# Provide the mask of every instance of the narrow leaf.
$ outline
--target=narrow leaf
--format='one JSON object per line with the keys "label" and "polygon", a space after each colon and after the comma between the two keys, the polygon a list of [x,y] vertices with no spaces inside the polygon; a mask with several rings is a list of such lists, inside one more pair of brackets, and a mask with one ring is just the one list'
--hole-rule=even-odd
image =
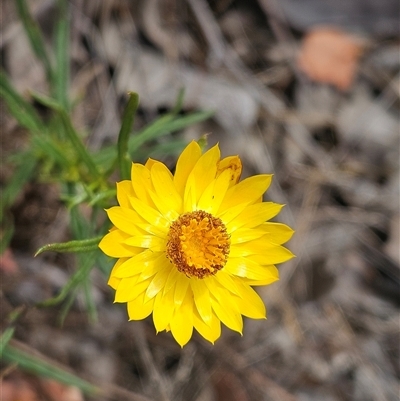
{"label": "narrow leaf", "polygon": [[92,157],[83,144],[81,139],[72,124],[70,117],[60,104],[55,100],[43,95],[36,93],[32,93],[33,97],[42,104],[51,109],[55,110],[60,116],[64,126],[66,134],[81,160],[85,163],[89,171],[93,176],[93,178],[100,178],[100,174],[92,158]]}
{"label": "narrow leaf", "polygon": [[130,139],[129,144],[129,149],[131,153],[135,152],[141,145],[147,141],[152,140],[167,134],[173,132],[186,128],[186,127],[205,120],[211,117],[214,113],[211,111],[207,111],[203,112],[198,112],[185,116],[176,116],[169,114],[163,116],[148,126],[142,131]]}
{"label": "narrow leaf", "polygon": [[6,187],[3,191],[1,195],[1,215],[3,216],[4,211],[12,204],[26,183],[27,183],[34,173],[35,167],[37,162],[32,154],[26,152],[24,157],[16,169],[10,181]]}
{"label": "narrow leaf", "polygon": [[65,370],[46,360],[42,357],[28,353],[26,350],[22,350],[16,347],[14,344],[19,344],[12,340],[12,345],[9,344],[4,348],[2,358],[5,362],[18,364],[20,368],[36,375],[46,377],[67,385],[76,387],[86,394],[92,394],[99,393],[100,389],[94,385]]}
{"label": "narrow leaf", "polygon": [[174,108],[173,107],[172,114],[177,115],[181,110],[183,106],[183,102],[185,93],[185,89],[183,88],[181,88],[178,93]]}
{"label": "narrow leaf", "polygon": [[7,345],[13,336],[15,329],[14,327],[8,327],[3,333],[0,338],[0,360],[3,356],[3,353],[4,349]]}
{"label": "narrow leaf", "polygon": [[[10,243],[15,230],[14,223],[10,220],[12,219],[7,219],[4,225],[4,227],[0,232],[0,255],[2,255]],[[4,220],[3,219],[3,215],[0,221]]]}
{"label": "narrow leaf", "polygon": [[139,103],[139,97],[137,93],[129,92],[129,99],[124,111],[123,115],[121,128],[119,133],[118,142],[118,162],[120,171],[121,179],[129,179],[131,166],[131,161],[128,150],[128,143],[129,137],[132,127],[134,121],[134,117]]}
{"label": "narrow leaf", "polygon": [[37,256],[42,253],[46,251],[53,251],[63,253],[73,253],[93,251],[98,249],[98,245],[102,237],[102,236],[97,237],[85,240],[75,240],[62,243],[54,243],[45,245],[38,249],[34,256]]}
{"label": "narrow leaf", "polygon": [[60,293],[56,296],[36,304],[37,307],[46,307],[55,305],[63,301],[72,292],[76,290],[89,275],[94,263],[95,259],[96,252],[92,252],[88,253],[84,253],[85,258],[79,265],[79,267],[76,271],[70,278],[66,285],[61,289]]}
{"label": "narrow leaf", "polygon": [[10,112],[20,125],[35,133],[39,132],[44,130],[43,126],[39,117],[38,116],[34,107],[21,96],[18,94],[9,81],[8,77],[4,73],[3,71],[0,71],[0,95],[5,101]]}
{"label": "narrow leaf", "polygon": [[69,56],[69,36],[70,32],[69,25],[69,15],[68,2],[65,0],[58,0],[58,12],[59,18],[56,27],[56,61],[55,80],[54,84],[55,88],[55,96],[59,103],[63,106],[64,110],[69,110],[68,90],[70,74],[69,67],[70,63]]}
{"label": "narrow leaf", "polygon": [[51,64],[50,59],[47,53],[44,40],[42,34],[38,25],[31,15],[26,0],[17,0],[16,4],[19,15],[31,45],[32,49],[36,56],[43,64],[46,72],[47,78],[50,83],[53,81],[53,72]]}

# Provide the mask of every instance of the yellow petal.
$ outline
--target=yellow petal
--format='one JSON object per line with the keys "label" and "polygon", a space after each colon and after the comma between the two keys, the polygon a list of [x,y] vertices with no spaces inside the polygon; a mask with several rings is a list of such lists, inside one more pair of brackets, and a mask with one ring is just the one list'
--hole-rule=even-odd
{"label": "yellow petal", "polygon": [[192,335],[193,331],[193,300],[191,295],[188,291],[180,307],[175,310],[170,326],[172,335],[182,348],[190,339]]}
{"label": "yellow petal", "polygon": [[130,259],[131,258],[119,258],[115,263],[110,273],[110,277],[115,276],[116,273],[122,264],[126,262],[126,261]]}
{"label": "yellow petal", "polygon": [[157,332],[164,331],[171,322],[173,314],[175,309],[174,296],[174,291],[172,290],[164,294],[161,290],[156,296],[154,302],[153,321]]}
{"label": "yellow petal", "polygon": [[251,258],[258,263],[263,264],[277,264],[285,262],[291,259],[296,256],[290,251],[286,248],[282,246],[273,246],[273,247],[266,249],[263,254],[259,254],[251,255]]}
{"label": "yellow petal", "polygon": [[244,243],[236,244],[231,244],[229,258],[244,257],[249,257],[253,260],[260,264],[275,264],[282,263],[294,257],[294,255],[287,249],[282,246],[278,245],[272,244],[262,238]]}
{"label": "yellow petal", "polygon": [[120,302],[118,303],[127,302],[136,298],[142,291],[138,292],[134,290],[139,276],[137,275],[135,276],[124,278],[122,278],[116,290],[115,299],[114,303],[115,302]]}
{"label": "yellow petal", "polygon": [[130,236],[117,229],[110,232],[104,236],[99,244],[99,248],[107,255],[111,257],[117,258],[130,257],[135,255],[141,252],[141,249],[133,247],[123,244],[123,242]]}
{"label": "yellow petal", "polygon": [[115,290],[116,290],[121,280],[121,279],[114,276],[110,276],[107,283],[109,286]]}
{"label": "yellow petal", "polygon": [[257,239],[265,235],[266,235],[266,231],[261,229],[259,227],[254,229],[252,228],[240,228],[233,231],[230,235],[230,239],[232,244],[247,242],[252,240]]}
{"label": "yellow petal", "polygon": [[290,240],[294,232],[290,227],[286,225],[281,223],[271,222],[266,222],[256,228],[268,233],[267,237],[270,242],[277,244],[282,244]]}
{"label": "yellow petal", "polygon": [[112,272],[112,275],[118,278],[131,277],[140,274],[146,270],[150,266],[155,265],[160,255],[149,250],[144,250],[144,252],[142,248],[142,252],[130,258],[119,259],[123,261],[123,262],[115,266]]}
{"label": "yellow petal", "polygon": [[240,279],[243,280],[244,283],[250,286],[263,286],[271,284],[271,280],[270,279],[264,280],[253,280],[242,278]]}
{"label": "yellow petal", "polygon": [[143,234],[143,231],[136,226],[136,223],[142,221],[136,212],[128,208],[116,206],[106,210],[108,216],[112,223],[119,229],[125,233],[130,235],[134,235]]}
{"label": "yellow petal", "polygon": [[239,182],[242,170],[242,164],[240,159],[237,155],[235,156],[230,156],[223,159],[218,163],[218,167],[217,176],[218,177],[223,171],[228,170],[230,171],[230,181],[229,186],[233,186]]}
{"label": "yellow petal", "polygon": [[146,161],[145,166],[150,172],[151,170],[151,169],[154,164],[160,163],[162,163],[158,161],[151,158],[150,158]]}
{"label": "yellow petal", "polygon": [[215,215],[220,207],[222,201],[228,189],[229,183],[231,178],[229,170],[225,170],[215,179],[211,181],[211,182],[205,190],[199,200],[197,208],[204,211]]}
{"label": "yellow petal", "polygon": [[174,296],[174,300],[176,307],[179,307],[182,303],[184,298],[185,298],[189,285],[189,279],[181,273],[178,277],[178,280],[176,284]]}
{"label": "yellow petal", "polygon": [[212,306],[213,310],[222,323],[223,323],[229,328],[242,334],[243,323],[242,318],[237,305],[235,301],[232,300],[233,295],[229,294],[227,291],[223,291],[220,289],[212,294],[211,301]]}
{"label": "yellow petal", "polygon": [[212,313],[211,303],[211,299],[209,291],[206,285],[202,279],[193,278],[190,282],[190,286],[193,292],[194,302],[198,312],[203,321],[208,325],[211,325]]}
{"label": "yellow petal", "polygon": [[137,198],[146,203],[152,205],[152,202],[149,196],[148,191],[153,190],[153,186],[151,180],[150,172],[144,165],[137,163],[132,163],[131,172],[132,186],[135,194]]}
{"label": "yellow petal", "polygon": [[129,320],[141,320],[149,316],[152,312],[154,303],[154,299],[147,299],[144,293],[142,293],[135,299],[127,303],[127,308]]}
{"label": "yellow petal", "polygon": [[274,265],[261,265],[255,262],[249,258],[237,257],[239,258],[230,258],[224,268],[228,272],[233,275],[241,277],[245,277],[254,280],[270,280],[270,284],[271,283],[279,279],[279,273]]}
{"label": "yellow petal", "polygon": [[266,309],[264,304],[262,300],[258,294],[248,285],[243,283],[243,281],[238,279],[237,284],[240,294],[240,299],[236,301],[239,307],[239,310],[241,314],[250,318],[257,319],[262,319],[266,318]]}
{"label": "yellow petal", "polygon": [[128,245],[143,248],[147,248],[155,252],[160,252],[166,249],[166,239],[162,238],[152,235],[135,235],[125,240],[124,243]]}
{"label": "yellow petal", "polygon": [[133,192],[132,182],[129,180],[125,180],[120,182],[116,183],[117,191],[117,198],[119,205],[125,208],[131,208],[130,201],[129,203],[129,198],[134,196],[134,190]]}
{"label": "yellow petal", "polygon": [[143,231],[161,238],[166,238],[167,232],[168,232],[167,228],[163,227],[156,226],[144,220],[143,221],[142,223],[136,223],[136,226]]}
{"label": "yellow petal", "polygon": [[223,269],[219,271],[213,276],[213,280],[217,281],[219,284],[221,286],[229,291],[233,294],[239,295],[238,294],[238,292],[235,280],[233,279],[226,269]]}
{"label": "yellow petal", "polygon": [[184,194],[184,211],[192,211],[197,209],[197,203],[204,191],[216,176],[217,168],[217,164],[220,158],[220,151],[218,145],[215,145],[200,157],[193,169],[189,175]]}
{"label": "yellow petal", "polygon": [[262,174],[264,175],[258,175],[247,178],[230,188],[227,192],[224,200],[221,205],[221,210],[225,210],[235,206],[241,203],[245,203],[249,204],[253,203],[261,197],[265,192],[268,188],[270,184],[272,179],[272,175]]}
{"label": "yellow petal", "polygon": [[164,252],[160,252],[156,253],[151,251],[148,251],[153,253],[154,255],[145,265],[145,266],[140,276],[140,280],[148,279],[148,278],[152,277],[159,271],[166,268],[171,269],[172,265],[169,260],[165,257],[165,253]]}
{"label": "yellow petal", "polygon": [[138,280],[136,284],[131,288],[130,292],[126,291],[125,294],[121,293],[121,294],[118,295],[121,284],[124,280],[129,280],[129,278],[126,278],[122,279],[120,284],[117,289],[116,296],[114,302],[123,302],[121,303],[127,302],[131,300],[133,300],[141,294],[145,293],[145,292],[149,285],[151,279],[140,281]]}
{"label": "yellow petal", "polygon": [[247,206],[236,218],[235,218],[227,224],[227,229],[229,233],[242,227],[245,228],[252,228],[257,226],[263,223],[267,220],[277,215],[283,206],[272,202],[265,202]]}
{"label": "yellow petal", "polygon": [[193,168],[202,154],[201,149],[197,142],[193,141],[183,150],[177,162],[174,178],[174,183],[177,190],[179,194],[183,197],[185,190],[187,179]]}
{"label": "yellow petal", "polygon": [[151,280],[148,286],[146,291],[146,295],[150,298],[152,298],[158,294],[164,287],[170,272],[169,268],[167,267],[163,267],[165,268],[160,269],[156,274]]}
{"label": "yellow petal", "polygon": [[179,277],[182,273],[180,273],[171,263],[170,268],[170,272],[164,287],[163,292],[165,294],[171,290],[172,288],[172,291],[173,295],[175,291],[175,287]]}
{"label": "yellow petal", "polygon": [[170,171],[163,163],[157,163],[152,166],[151,171],[151,179],[156,192],[159,198],[163,200],[169,209],[176,211],[177,213],[181,213],[182,209],[182,198],[177,191],[173,181],[173,177]]}
{"label": "yellow petal", "polygon": [[237,205],[225,210],[221,207],[216,215],[216,217],[220,218],[227,227],[228,223],[238,216],[241,213],[248,207],[248,203],[239,203],[241,204],[237,204]]}
{"label": "yellow petal", "polygon": [[157,228],[165,230],[166,234],[171,223],[158,211],[152,207],[136,198],[131,198],[130,201],[134,210],[144,219],[151,224],[157,227]]}
{"label": "yellow petal", "polygon": [[194,328],[198,331],[200,335],[213,344],[220,337],[221,333],[221,329],[220,320],[216,317],[214,313],[212,314],[211,325],[205,324],[203,320],[200,316],[197,310],[194,308],[193,320]]}
{"label": "yellow petal", "polygon": [[165,197],[161,197],[151,190],[149,194],[154,204],[159,212],[163,215],[165,219],[172,223],[174,221],[179,218],[179,213],[180,212],[176,211],[181,209],[181,204],[176,204],[171,198]]}

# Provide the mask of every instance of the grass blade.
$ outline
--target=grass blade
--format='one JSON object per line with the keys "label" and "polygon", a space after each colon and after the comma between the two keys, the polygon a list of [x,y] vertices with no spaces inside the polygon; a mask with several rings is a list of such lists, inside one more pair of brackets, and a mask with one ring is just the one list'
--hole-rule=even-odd
{"label": "grass blade", "polygon": [[0,221],[3,223],[4,227],[1,227],[0,232],[0,254],[1,256],[9,245],[14,234],[15,229],[14,224],[11,218],[7,219],[4,223],[3,219],[3,215]]}
{"label": "grass blade", "polygon": [[46,377],[67,385],[76,387],[86,394],[93,394],[101,392],[99,388],[71,373],[66,370],[59,367],[44,358],[30,353],[26,350],[22,350],[20,346],[16,347],[17,341],[12,340],[3,350],[2,358],[5,362],[18,364],[20,368],[36,375]]}
{"label": "grass blade", "polygon": [[92,157],[83,144],[81,139],[75,130],[72,124],[70,117],[60,104],[55,100],[43,95],[36,93],[32,93],[33,97],[42,104],[58,113],[65,128],[65,132],[68,138],[75,149],[76,153],[87,167],[89,171],[92,175],[95,180],[101,178],[101,175],[98,170],[96,165],[93,160]]}
{"label": "grass blade", "polygon": [[124,111],[122,121],[121,128],[119,133],[117,149],[118,149],[118,161],[120,172],[121,178],[122,180],[129,179],[130,175],[131,165],[131,159],[128,150],[128,144],[129,138],[134,120],[135,114],[138,107],[139,101],[139,97],[137,93],[129,92],[129,99]]}
{"label": "grass blade", "polygon": [[1,360],[3,356],[3,352],[5,348],[13,336],[15,329],[14,327],[8,327],[3,333],[0,338],[0,358]]}
{"label": "grass blade", "polygon": [[152,140],[169,133],[177,131],[191,125],[205,120],[211,117],[215,113],[211,111],[205,111],[193,113],[187,116],[176,116],[169,114],[160,118],[148,126],[141,132],[130,139],[129,144],[129,149],[131,153],[135,152],[141,145],[147,141]]}
{"label": "grass blade", "polygon": [[31,45],[33,51],[36,56],[42,63],[45,69],[47,77],[49,83],[53,83],[53,70],[51,64],[50,59],[47,53],[44,40],[42,34],[38,25],[31,15],[29,9],[25,0],[16,0],[16,4],[19,15],[24,27]]}
{"label": "grass blade", "polygon": [[1,209],[0,216],[2,220],[5,210],[10,207],[24,186],[30,179],[34,172],[37,161],[35,160],[34,156],[29,153],[25,153],[25,157],[21,161],[12,178],[4,190],[1,195]]}
{"label": "grass blade", "polygon": [[70,73],[69,46],[69,36],[70,32],[69,23],[69,13],[68,2],[64,0],[58,0],[58,12],[59,18],[56,27],[56,66],[54,87],[55,97],[65,110],[69,111],[69,102],[68,93]]}
{"label": "grass blade", "polygon": [[8,78],[4,72],[0,70],[0,95],[5,101],[10,112],[18,122],[22,126],[35,133],[37,132],[44,131],[44,127],[33,106],[15,91],[13,87],[10,83]]}

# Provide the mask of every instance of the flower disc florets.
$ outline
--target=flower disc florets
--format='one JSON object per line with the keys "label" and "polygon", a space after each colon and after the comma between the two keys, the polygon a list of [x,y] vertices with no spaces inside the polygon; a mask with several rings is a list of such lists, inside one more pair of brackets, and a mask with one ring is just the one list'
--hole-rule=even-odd
{"label": "flower disc florets", "polygon": [[194,276],[200,278],[215,274],[219,270],[223,268],[227,260],[230,246],[229,236],[225,226],[221,220],[204,211],[199,210],[181,215],[177,220],[172,223],[169,232],[166,252],[168,257],[178,270],[190,277]]}

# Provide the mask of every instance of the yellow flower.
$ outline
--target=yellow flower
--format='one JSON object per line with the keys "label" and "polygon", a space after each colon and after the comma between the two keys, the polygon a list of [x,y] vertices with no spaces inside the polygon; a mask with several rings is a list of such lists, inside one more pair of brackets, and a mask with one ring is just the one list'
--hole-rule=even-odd
{"label": "yellow flower", "polygon": [[114,226],[102,240],[99,246],[105,254],[118,259],[111,272],[108,284],[116,291],[115,302],[127,303],[127,309],[130,320],[144,319],[152,313],[156,331],[171,331],[174,338],[183,347],[191,337],[194,328],[206,339],[212,343],[220,337],[222,323],[241,334],[243,325],[242,315],[256,319],[266,318],[265,304],[251,286],[267,285],[279,279],[279,274],[275,265],[291,259],[294,255],[281,245],[290,239],[294,231],[284,224],[268,221],[279,213],[282,205],[262,201],[262,196],[270,184],[272,175],[257,175],[239,182],[242,167],[239,157],[233,156],[221,159],[218,144],[202,155],[200,147],[196,142],[191,142],[179,157],[174,176],[163,163],[149,159],[145,165],[132,163],[131,179],[117,183],[117,196],[119,205],[106,210]]}

